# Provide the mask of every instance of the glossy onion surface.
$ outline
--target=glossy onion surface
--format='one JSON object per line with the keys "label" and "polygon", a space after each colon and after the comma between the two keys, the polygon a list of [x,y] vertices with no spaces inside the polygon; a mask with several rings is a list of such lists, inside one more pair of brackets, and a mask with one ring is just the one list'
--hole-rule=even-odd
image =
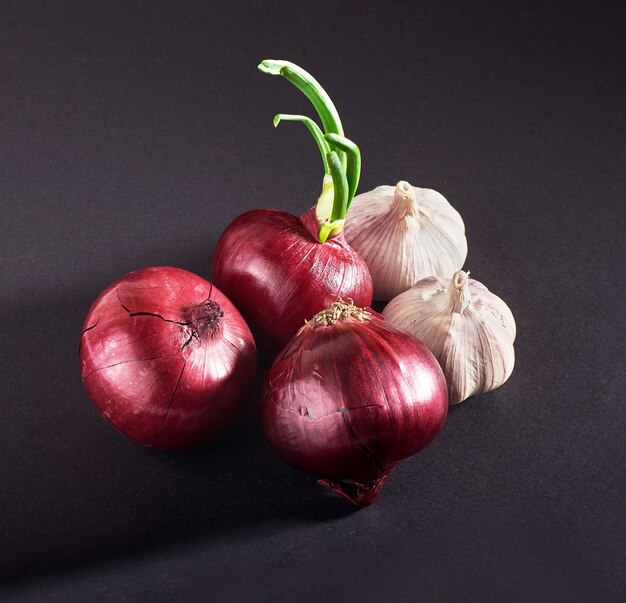
{"label": "glossy onion surface", "polygon": [[213,266],[213,281],[237,306],[248,322],[260,346],[272,351],[279,351],[307,320],[340,297],[353,299],[357,306],[369,306],[372,300],[372,282],[366,264],[347,243],[342,233],[323,244],[317,240],[314,209],[299,217],[277,210],[256,210],[241,215],[230,224],[221,236],[216,249]]}
{"label": "glossy onion surface", "polygon": [[168,267],[151,267],[132,272],[105,289],[91,306],[84,323],[79,352],[82,378],[90,397],[104,418],[119,431],[142,444],[165,448],[180,448],[199,444],[221,433],[234,418],[255,381],[257,361],[255,344],[249,329],[234,305],[215,287],[202,278],[184,270]]}
{"label": "glossy onion surface", "polygon": [[296,468],[322,476],[321,484],[335,490],[359,506],[369,505],[375,498],[392,468],[404,459],[424,448],[442,429],[446,417],[448,404],[445,378],[433,355],[419,342],[373,312],[362,321],[348,318],[327,326],[305,326],[278,356],[266,377],[261,404],[262,425],[271,447],[278,456]]}

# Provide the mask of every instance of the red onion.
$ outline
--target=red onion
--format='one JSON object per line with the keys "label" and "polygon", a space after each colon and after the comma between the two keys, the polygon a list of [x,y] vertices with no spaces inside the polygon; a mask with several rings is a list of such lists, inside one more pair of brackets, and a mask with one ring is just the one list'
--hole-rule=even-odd
{"label": "red onion", "polygon": [[221,433],[232,421],[255,381],[257,362],[255,344],[249,329],[234,305],[217,288],[198,276],[184,270],[168,267],[151,267],[131,272],[105,289],[92,305],[85,320],[79,350],[82,378],[91,399],[104,418],[121,433],[143,444],[163,448],[180,448],[199,444]]}
{"label": "red onion", "polygon": [[359,306],[368,306],[372,300],[372,282],[367,268],[360,256],[347,244],[342,233],[323,244],[316,239],[314,209],[300,218],[279,210],[256,210],[241,215],[230,224],[219,240],[214,258],[213,280],[234,302],[246,318],[260,345],[272,351],[280,350],[306,321],[340,297],[351,297]]}
{"label": "red onion", "polygon": [[393,467],[426,446],[442,429],[447,413],[448,401],[445,377],[435,358],[420,342],[391,324],[369,309],[360,309],[349,303],[337,301],[303,327],[276,359],[266,377],[261,403],[262,425],[270,446],[279,457],[295,467],[323,477],[318,483],[337,492],[358,506],[367,506],[373,502]]}
{"label": "red onion", "polygon": [[346,242],[343,235],[345,216],[358,185],[361,162],[359,149],[354,143],[343,136],[343,128],[337,111],[328,95],[314,78],[300,67],[286,61],[265,60],[258,67],[264,73],[283,76],[305,94],[318,112],[324,131],[312,120],[305,116],[278,114],[273,122],[276,126],[282,120],[303,122],[313,136],[321,153],[325,171],[321,193],[315,207],[299,218],[277,210],[256,210],[240,216],[229,225],[219,241],[214,259],[213,280],[234,302],[248,321],[260,344],[273,351],[282,348],[304,323],[339,297],[350,297],[360,306],[371,305],[373,286],[366,264]]}

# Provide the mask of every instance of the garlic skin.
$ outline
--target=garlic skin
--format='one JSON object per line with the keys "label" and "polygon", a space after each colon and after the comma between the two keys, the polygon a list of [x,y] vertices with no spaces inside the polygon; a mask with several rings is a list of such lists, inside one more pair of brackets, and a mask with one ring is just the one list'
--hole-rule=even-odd
{"label": "garlic skin", "polygon": [[400,181],[395,187],[383,185],[355,197],[347,214],[344,232],[347,241],[364,260],[368,267],[374,283],[374,300],[389,300],[408,289],[419,280],[430,275],[447,276],[462,268],[467,255],[467,244],[464,224],[460,215],[441,194],[433,190],[411,186],[407,181]]}
{"label": "garlic skin", "polygon": [[439,362],[444,372],[448,386],[450,405],[457,404],[471,396],[492,390],[503,384],[509,377],[513,369],[515,360],[513,344],[516,334],[516,325],[512,314],[505,302],[476,280],[468,278],[468,273],[460,270],[453,275],[452,280],[433,276],[422,279],[407,291],[394,298],[383,310],[383,315],[386,320],[406,330],[426,345]]}

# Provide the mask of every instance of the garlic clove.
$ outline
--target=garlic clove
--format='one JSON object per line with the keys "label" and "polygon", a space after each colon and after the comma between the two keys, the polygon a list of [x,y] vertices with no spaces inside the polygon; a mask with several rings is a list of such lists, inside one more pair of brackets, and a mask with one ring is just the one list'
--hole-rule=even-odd
{"label": "garlic clove", "polygon": [[448,276],[462,267],[467,255],[467,244],[464,224],[460,215],[441,194],[433,190],[415,187],[403,180],[395,186],[380,186],[368,192],[356,196],[350,206],[344,231],[347,240],[367,264],[373,279],[375,299],[388,300],[405,291],[420,279],[430,275]]}
{"label": "garlic clove", "polygon": [[451,279],[431,276],[418,281],[412,288],[393,299],[382,312],[385,319],[409,332],[427,346],[442,366],[448,386],[450,404],[457,404],[471,396],[492,390],[500,386],[510,377],[515,361],[513,344],[516,336],[516,327],[514,317],[505,302],[486,288],[482,283],[468,277],[468,273],[458,270]]}

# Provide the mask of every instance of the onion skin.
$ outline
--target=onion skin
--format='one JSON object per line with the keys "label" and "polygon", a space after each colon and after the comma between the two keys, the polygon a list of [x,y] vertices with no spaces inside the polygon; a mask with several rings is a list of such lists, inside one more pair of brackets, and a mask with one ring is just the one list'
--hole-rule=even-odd
{"label": "onion skin", "polygon": [[162,448],[183,448],[201,444],[222,433],[235,417],[256,379],[257,359],[255,343],[248,327],[236,308],[217,288],[198,276],[180,269],[168,267],[152,267],[131,272],[105,289],[91,306],[84,323],[79,350],[82,379],[90,397],[104,418],[121,433],[142,444]]}
{"label": "onion skin", "polygon": [[323,476],[319,483],[334,490],[359,507],[368,506],[375,499],[391,470],[401,461],[423,449],[443,429],[448,407],[446,381],[438,363],[426,347],[406,333],[386,322],[380,315],[368,310],[369,316],[363,320],[348,318],[327,326],[304,326],[276,359],[266,377],[261,402],[261,421],[266,438],[276,455],[298,469]]}
{"label": "onion skin", "polygon": [[357,306],[371,306],[373,286],[366,264],[347,243],[342,232],[323,243],[319,242],[314,208],[299,217],[277,210],[267,209],[248,212],[239,216],[226,228],[219,241],[215,252],[213,266],[213,281],[236,305],[248,322],[260,346],[271,352],[279,351],[307,320],[328,306],[339,297],[352,298]]}

